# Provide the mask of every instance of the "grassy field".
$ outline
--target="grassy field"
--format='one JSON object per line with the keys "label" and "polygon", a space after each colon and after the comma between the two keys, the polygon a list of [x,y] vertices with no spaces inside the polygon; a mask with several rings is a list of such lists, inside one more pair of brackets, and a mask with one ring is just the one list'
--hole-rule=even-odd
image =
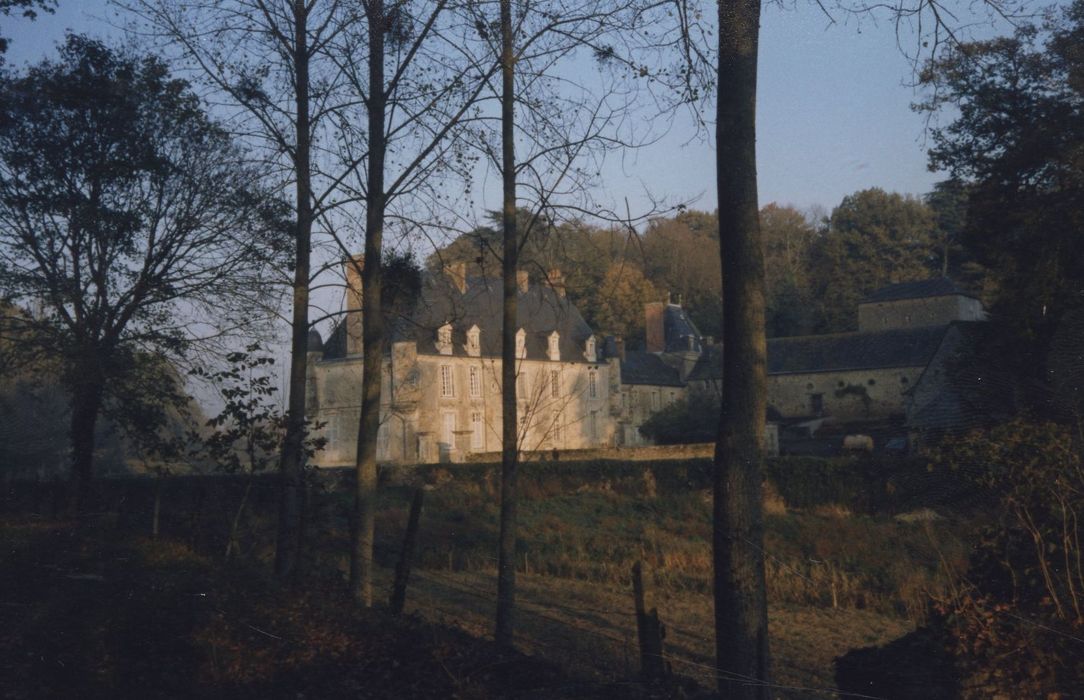
{"label": "grassy field", "polygon": [[[526,477],[520,512],[521,550],[519,604],[520,645],[524,649],[599,678],[616,680],[636,673],[637,657],[630,571],[636,560],[645,562],[661,618],[668,630],[667,648],[674,670],[710,684],[712,641],[710,586],[710,492],[701,489],[583,480],[580,484]],[[929,595],[944,589],[946,568],[958,571],[965,565],[967,548],[955,522],[927,518],[854,515],[842,507],[826,505],[802,511],[788,510],[780,498],[768,493],[765,549],[775,676],[782,697],[832,697],[834,658],[853,648],[884,644],[906,633],[925,620]],[[453,624],[479,636],[491,633],[495,587],[497,504],[493,476],[458,479],[449,471],[437,475],[427,495],[408,607],[423,617]],[[384,489],[378,523],[378,558],[387,570],[394,566],[407,517],[411,488],[393,486]],[[322,521],[333,524],[323,541],[333,541],[349,504],[334,496],[325,503]],[[344,567],[338,546],[330,551],[329,565]]]}
{"label": "grassy field", "polygon": [[[667,630],[665,649],[674,671],[711,687],[710,496],[698,479],[661,477],[635,468],[580,473],[565,470],[559,476],[529,465],[522,476],[517,646],[543,664],[553,662],[562,672],[545,671],[538,682],[549,688],[536,697],[625,695],[639,667],[630,574],[634,562],[644,561],[654,603]],[[300,663],[289,678],[294,685],[337,672],[345,659],[373,653],[372,646],[351,647],[348,638],[375,623],[394,637],[395,624],[347,615],[348,625],[336,619],[336,611],[349,607],[342,592],[351,497],[341,480],[325,476],[312,494],[306,564],[314,579],[305,602],[331,629],[282,627],[266,577],[273,538],[274,488],[258,484],[241,519],[240,557],[223,566],[226,533],[245,487],[244,479],[169,482],[163,490],[161,538],[149,540],[154,483],[112,484],[103,508],[112,524],[97,533],[106,543],[72,542],[79,564],[38,561],[27,553],[40,550],[27,526],[5,528],[5,567],[14,581],[39,580],[26,594],[31,602],[37,590],[63,592],[70,586],[99,585],[96,579],[63,579],[61,587],[42,584],[54,571],[92,569],[106,581],[123,578],[124,562],[133,562],[145,597],[141,610],[163,604],[160,580],[180,561],[205,581],[226,571],[223,600],[247,599],[246,580],[258,590],[246,624],[280,637],[319,638],[325,673]],[[850,649],[886,643],[907,633],[924,620],[928,595],[945,587],[945,570],[961,570],[968,552],[962,524],[948,520],[852,514],[843,506],[823,503],[795,511],[770,490],[766,495],[766,555],[774,681],[780,698],[834,697],[833,660]],[[377,655],[405,668],[437,669],[446,678],[432,688],[463,687],[474,698],[506,695],[479,660],[492,654],[470,646],[490,635],[494,611],[497,526],[497,480],[492,469],[473,467],[463,470],[423,469],[428,486],[407,605],[412,618],[437,630],[457,627],[465,637],[425,631],[452,661],[431,663],[434,652]],[[285,652],[259,633],[203,610],[197,630],[169,631],[168,638],[182,637],[186,663],[201,672],[198,689],[233,687],[255,692],[279,676],[259,667]],[[394,476],[382,487],[377,521],[378,599],[386,599],[418,473],[405,479]],[[46,600],[27,603],[38,621],[63,626],[54,614],[65,605]],[[39,624],[8,603],[8,629],[21,630]],[[92,618],[104,625],[112,613],[88,600]],[[172,624],[188,624],[172,598]],[[213,679],[223,666],[231,670],[224,686]],[[78,628],[99,639],[110,636],[93,626]],[[291,620],[313,614],[305,609],[287,613]],[[124,650],[134,642],[129,634],[119,642]],[[426,686],[420,696],[444,693]],[[112,562],[102,574],[97,558]],[[408,627],[406,638],[417,639],[417,629]]]}

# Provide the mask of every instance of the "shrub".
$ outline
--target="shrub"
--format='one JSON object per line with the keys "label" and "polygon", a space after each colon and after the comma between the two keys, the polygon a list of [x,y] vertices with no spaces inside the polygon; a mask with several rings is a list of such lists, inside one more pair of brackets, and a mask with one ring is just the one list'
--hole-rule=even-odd
{"label": "shrub", "polygon": [[960,581],[955,594],[937,602],[945,628],[969,680],[963,684],[977,697],[1001,693],[1010,696],[1040,697],[1084,686],[1084,660],[1078,640],[1084,627],[1084,572],[1079,517],[1084,515],[1084,467],[1080,454],[1074,450],[1069,430],[1059,425],[1018,420],[991,430],[974,432],[942,451],[934,461],[940,469],[952,472],[971,485],[988,510],[990,521],[972,554],[968,576]]}
{"label": "shrub", "polygon": [[649,439],[660,445],[702,443],[715,441],[717,433],[720,410],[720,400],[713,395],[695,394],[685,401],[678,401],[654,414],[641,426],[640,432]]}

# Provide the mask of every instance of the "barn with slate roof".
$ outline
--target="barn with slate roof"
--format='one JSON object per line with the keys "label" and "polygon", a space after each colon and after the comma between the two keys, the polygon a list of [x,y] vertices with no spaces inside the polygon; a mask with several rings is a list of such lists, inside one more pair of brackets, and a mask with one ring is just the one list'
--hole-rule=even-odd
{"label": "barn with slate roof", "polygon": [[[911,390],[944,343],[953,323],[982,321],[987,317],[980,301],[945,278],[890,285],[874,292],[859,304],[859,330],[855,332],[769,339],[767,349],[768,396],[771,413],[785,419],[828,417],[840,422],[854,422],[891,420],[904,423]],[[721,347],[715,346],[704,353],[688,378],[693,391],[721,391]]]}

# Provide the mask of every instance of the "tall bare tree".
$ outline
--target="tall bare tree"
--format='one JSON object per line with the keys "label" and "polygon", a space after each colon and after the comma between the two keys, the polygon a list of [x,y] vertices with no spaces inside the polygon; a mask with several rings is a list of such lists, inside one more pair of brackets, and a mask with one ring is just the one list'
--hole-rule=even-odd
{"label": "tall bare tree", "polygon": [[[578,214],[617,219],[613,213],[579,197],[590,190],[596,170],[583,163],[589,154],[601,159],[607,150],[633,146],[644,136],[627,130],[623,118],[632,102],[627,92],[618,99],[616,86],[652,73],[632,58],[645,45],[633,29],[646,10],[638,3],[619,5],[603,0],[555,0],[545,3],[498,1],[496,22],[491,18],[491,3],[466,6],[482,41],[498,59],[501,81],[488,90],[500,105],[496,145],[483,134],[479,145],[486,158],[501,173],[502,365],[501,369],[502,439],[501,495],[498,552],[498,582],[495,637],[499,645],[512,646],[514,634],[518,494],[517,486],[521,444],[526,435],[517,398],[516,334],[520,323],[517,297],[520,254],[532,238],[552,229],[555,212],[565,207]],[[600,72],[591,78],[573,79],[566,72],[566,61],[577,58],[596,61]]]}
{"label": "tall bare tree", "polygon": [[501,332],[502,436],[500,523],[498,551],[498,571],[495,637],[498,644],[512,646],[514,638],[513,620],[515,593],[518,504],[517,488],[519,447],[516,390],[516,337],[518,318],[517,278],[519,246],[516,216],[515,101],[515,70],[514,29],[512,21],[512,0],[500,0],[501,134],[502,214],[502,328]]}
{"label": "tall bare tree", "polygon": [[764,265],[759,226],[756,170],[755,127],[758,48],[761,0],[718,1],[716,137],[717,190],[723,293],[723,335],[724,341],[722,405],[714,459],[713,554],[716,650],[719,689],[727,698],[769,698],[769,643],[764,564],[761,496],[766,408],[766,365]]}
{"label": "tall bare tree", "polygon": [[[698,13],[686,2],[677,2],[677,40],[673,43],[683,57],[691,86],[683,95],[694,100],[699,97],[695,84],[699,79],[714,85],[717,188],[723,294],[723,395],[714,462],[713,550],[716,656],[719,690],[729,698],[767,698],[770,694],[770,663],[764,579],[763,522],[760,491],[763,472],[762,440],[765,426],[766,394],[764,265],[759,227],[755,155],[757,66],[761,0],[717,0],[716,42],[704,41],[712,32],[695,19]],[[957,39],[944,20],[954,16],[937,0],[897,0],[883,5],[835,3],[837,11],[851,13],[888,12],[900,28],[915,27],[919,50]],[[1013,14],[1019,0],[989,0],[983,4],[999,15]],[[715,53],[714,67],[707,59]]]}
{"label": "tall bare tree", "polygon": [[325,57],[326,47],[347,27],[354,16],[341,0],[232,0],[228,2],[175,3],[168,0],[119,0],[119,4],[141,18],[147,31],[172,43],[179,51],[177,63],[192,70],[224,109],[231,109],[236,132],[259,149],[263,165],[278,177],[282,187],[291,191],[295,209],[292,259],[290,264],[291,314],[290,366],[286,432],[279,467],[282,484],[275,563],[275,573],[284,579],[294,573],[300,544],[301,498],[304,458],[307,351],[314,224],[343,202],[334,199],[339,184],[353,169],[326,157],[320,145],[335,141],[337,127],[333,119],[340,94],[336,65]]}
{"label": "tall bare tree", "polygon": [[469,160],[464,158],[461,136],[489,78],[497,71],[497,64],[472,55],[447,0],[411,5],[372,0],[363,3],[365,21],[347,30],[333,48],[334,57],[356,100],[336,113],[346,123],[364,122],[364,129],[356,128],[340,157],[347,166],[356,166],[354,177],[342,184],[346,195],[364,203],[364,260],[347,257],[362,285],[361,313],[363,369],[355,467],[355,503],[351,527],[350,588],[355,599],[365,606],[371,606],[378,436],[380,424],[381,376],[386,343],[383,266],[387,220],[391,215],[408,230],[422,224],[418,211],[433,211],[432,204],[442,196],[439,182],[469,180]]}

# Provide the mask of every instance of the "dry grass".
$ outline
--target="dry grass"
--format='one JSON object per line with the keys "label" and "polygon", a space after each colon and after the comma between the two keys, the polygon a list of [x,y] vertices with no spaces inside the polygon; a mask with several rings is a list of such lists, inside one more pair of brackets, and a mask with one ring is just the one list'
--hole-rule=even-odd
{"label": "dry grass", "polygon": [[[533,575],[519,575],[517,585],[517,645],[529,653],[552,659],[577,673],[590,675],[607,682],[635,676],[638,660],[631,588]],[[773,681],[780,686],[778,698],[835,697],[832,662],[838,656],[855,647],[884,644],[912,630],[911,624],[898,618],[859,610],[824,610],[773,605],[769,623],[774,664]],[[422,571],[412,581],[407,610],[461,628],[477,636],[490,635],[496,575],[492,572]],[[710,686],[713,637],[710,597],[700,593],[656,591],[655,601],[667,630],[666,652],[674,670]],[[381,585],[388,585],[388,572],[382,572]]]}
{"label": "dry grass", "polygon": [[[912,522],[852,515],[843,507],[820,508],[811,513],[790,512],[769,492],[765,500],[775,505],[766,517],[765,547],[768,591],[773,604],[877,611],[923,622],[929,593],[943,590],[942,558],[961,568],[966,560],[966,547],[946,523]],[[671,592],[709,593],[712,567],[710,548],[710,499],[703,490],[649,498],[585,488],[575,493],[537,494],[520,505],[521,570],[556,578],[625,586],[633,563],[641,560],[655,571],[659,586]],[[449,482],[428,499],[416,562],[426,569],[484,571],[495,567],[497,501],[482,489],[461,489]],[[386,564],[392,566],[406,518],[406,493],[390,494],[378,521]]]}

